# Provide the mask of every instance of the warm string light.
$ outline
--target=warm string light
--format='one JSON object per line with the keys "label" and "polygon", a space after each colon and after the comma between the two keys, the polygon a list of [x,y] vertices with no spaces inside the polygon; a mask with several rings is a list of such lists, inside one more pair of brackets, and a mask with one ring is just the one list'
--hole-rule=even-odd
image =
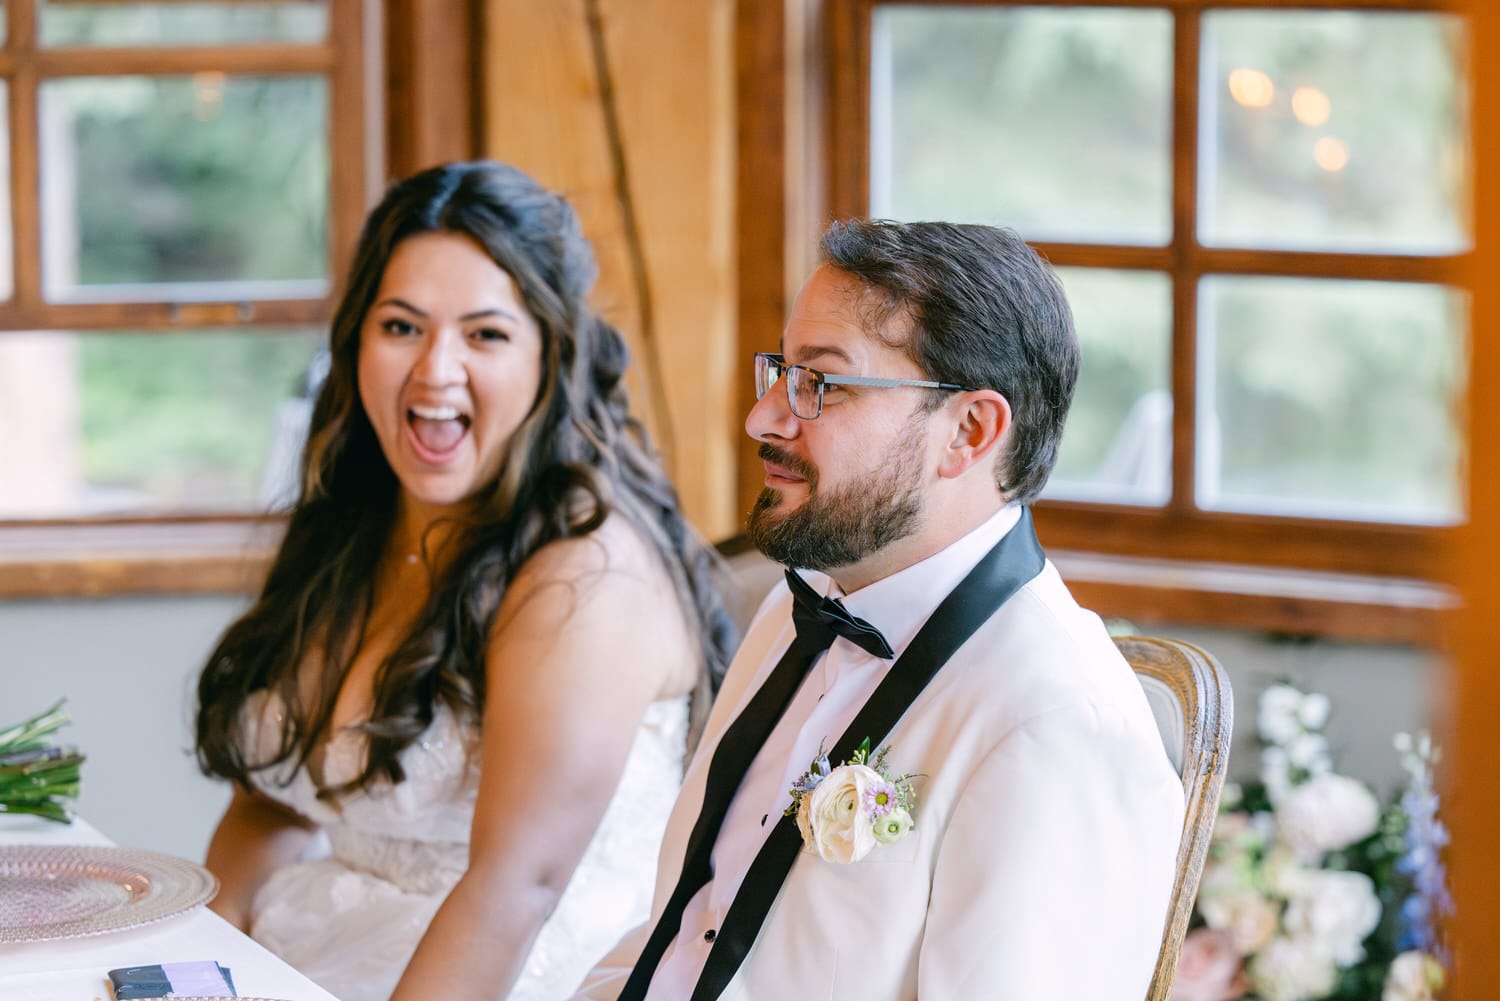
{"label": "warm string light", "polygon": [[1349,160],[1349,153],[1346,144],[1340,139],[1333,137],[1322,137],[1314,144],[1314,160],[1321,169],[1330,173],[1335,173],[1344,169]]}
{"label": "warm string light", "polygon": [[1231,96],[1235,101],[1243,106],[1253,108],[1263,108],[1269,106],[1275,95],[1275,87],[1268,75],[1261,71],[1242,67],[1234,70],[1229,74],[1228,83]]}
{"label": "warm string light", "polygon": [[1294,116],[1305,125],[1313,127],[1325,124],[1331,116],[1331,102],[1325,93],[1316,87],[1304,86],[1295,90],[1292,96],[1292,108]]}
{"label": "warm string light", "polygon": [[217,119],[222,111],[226,74],[218,71],[207,71],[194,74],[193,81],[195,96],[195,116],[199,121],[208,122]]}
{"label": "warm string light", "polygon": [[[1244,107],[1256,109],[1269,108],[1276,96],[1276,86],[1269,75],[1262,71],[1240,66],[1229,73],[1227,82],[1230,95],[1234,101]],[[1292,114],[1303,125],[1314,128],[1325,125],[1331,119],[1332,109],[1331,100],[1325,92],[1314,86],[1301,86],[1292,91],[1290,102]],[[1313,159],[1319,168],[1330,173],[1342,171],[1348,164],[1350,156],[1347,144],[1337,137],[1323,136],[1315,142],[1312,149]]]}

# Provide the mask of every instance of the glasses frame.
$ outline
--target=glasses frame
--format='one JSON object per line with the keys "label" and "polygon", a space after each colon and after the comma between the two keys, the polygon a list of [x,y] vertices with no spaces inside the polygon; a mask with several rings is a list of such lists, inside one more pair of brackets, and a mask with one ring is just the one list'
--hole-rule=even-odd
{"label": "glasses frame", "polygon": [[788,405],[792,414],[799,419],[811,421],[820,417],[823,409],[823,394],[826,386],[855,386],[879,388],[908,387],[934,389],[946,391],[977,391],[974,387],[942,382],[826,373],[808,366],[787,363],[783,355],[769,352],[758,352],[754,354],[756,399],[761,399],[769,389],[791,372],[799,370],[811,376],[815,387],[815,409],[810,416],[798,412],[797,394],[792,390],[792,380],[787,380]]}

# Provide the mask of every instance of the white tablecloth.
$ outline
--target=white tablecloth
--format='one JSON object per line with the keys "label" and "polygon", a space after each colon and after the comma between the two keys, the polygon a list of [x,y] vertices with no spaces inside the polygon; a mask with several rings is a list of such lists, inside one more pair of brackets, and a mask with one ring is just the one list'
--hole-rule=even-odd
{"label": "white tablecloth", "polygon": [[[273,998],[288,1001],[338,1001],[332,996],[212,912],[202,907],[181,915],[137,928],[79,939],[25,944],[0,944],[0,999],[7,1001],[111,1001],[106,972],[118,967],[176,962],[217,961],[230,969],[240,996]],[[0,815],[0,845],[39,844],[111,844],[105,836],[80,819],[66,826],[27,817]]]}

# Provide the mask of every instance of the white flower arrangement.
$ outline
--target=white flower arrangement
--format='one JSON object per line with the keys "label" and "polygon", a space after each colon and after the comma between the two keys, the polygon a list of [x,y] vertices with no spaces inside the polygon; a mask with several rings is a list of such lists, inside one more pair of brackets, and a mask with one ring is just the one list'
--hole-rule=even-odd
{"label": "white flower arrangement", "polygon": [[790,789],[792,800],[784,815],[795,817],[804,844],[826,861],[846,864],[861,861],[878,844],[892,844],[905,838],[914,828],[915,795],[910,774],[894,775],[885,769],[889,748],[882,748],[871,757],[868,737],[846,762],[834,768],[821,748],[818,757]]}
{"label": "white flower arrangement", "polygon": [[1436,925],[1452,910],[1440,853],[1448,836],[1438,817],[1431,772],[1438,757],[1428,737],[1399,735],[1395,744],[1410,779],[1402,799],[1384,808],[1365,784],[1335,772],[1322,729],[1331,711],[1328,698],[1277,683],[1260,697],[1257,728],[1262,746],[1259,781],[1243,787],[1226,785],[1196,906],[1193,926],[1184,945],[1171,1001],[1432,1001],[1445,981],[1446,954]]}

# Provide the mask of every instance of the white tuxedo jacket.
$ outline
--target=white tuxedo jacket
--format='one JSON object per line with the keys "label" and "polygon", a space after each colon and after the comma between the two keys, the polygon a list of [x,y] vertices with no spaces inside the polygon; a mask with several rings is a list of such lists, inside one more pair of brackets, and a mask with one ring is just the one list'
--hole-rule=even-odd
{"label": "white tuxedo jacket", "polygon": [[[881,743],[891,745],[890,770],[917,774],[913,833],[851,865],[827,863],[806,848],[794,863],[751,951],[722,996],[725,1001],[908,1001],[976,1001],[1140,1001],[1145,996],[1163,929],[1183,819],[1184,797],[1139,684],[1096,615],[1078,607],[1050,563],[955,652]],[[615,1000],[680,874],[688,836],[701,808],[708,762],[725,728],[759,687],[793,636],[790,595],[783,582],[763,603],[726,678],[670,820],[660,858],[652,922],[632,932],[589,974],[578,999]]]}

